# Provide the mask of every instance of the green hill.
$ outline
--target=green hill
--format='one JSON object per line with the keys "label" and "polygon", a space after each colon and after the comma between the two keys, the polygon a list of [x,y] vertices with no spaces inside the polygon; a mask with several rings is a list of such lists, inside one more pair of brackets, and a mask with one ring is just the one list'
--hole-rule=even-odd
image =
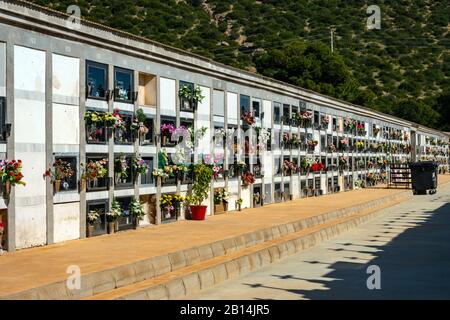
{"label": "green hill", "polygon": [[[381,30],[366,30],[367,16],[366,9],[369,2],[352,0],[168,0],[61,0],[34,0],[35,3],[65,12],[68,5],[75,4],[81,6],[83,18],[146,37],[167,44],[185,49],[230,65],[256,72],[395,115],[439,129],[450,131],[450,10],[447,0],[381,0],[376,3],[381,9]],[[336,27],[335,52],[330,54],[330,26]]]}

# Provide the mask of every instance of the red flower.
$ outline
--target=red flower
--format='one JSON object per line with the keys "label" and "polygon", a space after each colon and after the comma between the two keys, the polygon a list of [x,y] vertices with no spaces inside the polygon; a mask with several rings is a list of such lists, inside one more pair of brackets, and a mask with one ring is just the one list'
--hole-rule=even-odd
{"label": "red flower", "polygon": [[316,163],[315,163],[311,165],[311,170],[314,171],[318,171],[319,169],[319,165]]}

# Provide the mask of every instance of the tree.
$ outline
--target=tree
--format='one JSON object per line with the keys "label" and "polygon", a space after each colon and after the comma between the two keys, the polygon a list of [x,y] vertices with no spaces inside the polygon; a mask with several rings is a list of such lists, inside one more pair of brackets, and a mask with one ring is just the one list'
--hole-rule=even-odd
{"label": "tree", "polygon": [[255,57],[255,64],[258,72],[267,76],[325,94],[351,102],[361,104],[369,104],[375,95],[369,90],[360,88],[358,81],[353,77],[349,69],[340,55],[331,53],[329,48],[325,45],[317,42],[309,43],[301,41],[294,41],[284,46],[280,49],[271,49]]}

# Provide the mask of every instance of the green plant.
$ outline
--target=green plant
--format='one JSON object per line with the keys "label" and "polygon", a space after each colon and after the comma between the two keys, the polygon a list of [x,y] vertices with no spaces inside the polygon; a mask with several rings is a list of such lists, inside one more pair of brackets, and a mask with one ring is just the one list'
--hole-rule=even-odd
{"label": "green plant", "polygon": [[194,102],[200,102],[205,98],[202,94],[201,89],[199,86],[195,85],[192,87],[186,86],[188,85],[184,85],[180,87],[179,92],[179,96],[188,100],[190,100]]}
{"label": "green plant", "polygon": [[135,198],[131,201],[129,209],[130,211],[130,215],[134,217],[135,219],[139,221],[140,219],[141,221],[145,214],[145,213],[142,205],[137,198]]}
{"label": "green plant", "polygon": [[106,214],[106,218],[108,222],[114,222],[119,218],[122,213],[122,211],[120,205],[117,201],[116,199],[113,199],[110,212],[107,212]]}
{"label": "green plant", "polygon": [[209,190],[213,173],[211,165],[201,163],[199,164],[194,164],[193,169],[194,178],[192,190],[192,195],[188,197],[188,203],[196,205],[201,205],[204,200],[208,197]]}
{"label": "green plant", "polygon": [[236,204],[238,205],[242,205],[243,201],[243,200],[244,199],[240,198],[236,200]]}

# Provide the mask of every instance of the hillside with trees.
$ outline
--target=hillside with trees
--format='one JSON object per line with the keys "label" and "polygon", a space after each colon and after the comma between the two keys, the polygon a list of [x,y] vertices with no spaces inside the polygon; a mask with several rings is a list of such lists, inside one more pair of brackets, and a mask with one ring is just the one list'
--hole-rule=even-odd
{"label": "hillside with trees", "polygon": [[[64,12],[69,5],[76,4],[82,9],[82,18],[97,22],[187,50],[229,65],[265,75],[345,100],[366,106],[438,129],[450,131],[449,105],[450,95],[450,7],[447,0],[381,0],[376,3],[381,9],[381,30],[370,30],[366,28],[368,3],[364,1],[347,0],[164,0],[36,0],[32,2]],[[335,27],[334,52],[330,51],[330,26]]]}

